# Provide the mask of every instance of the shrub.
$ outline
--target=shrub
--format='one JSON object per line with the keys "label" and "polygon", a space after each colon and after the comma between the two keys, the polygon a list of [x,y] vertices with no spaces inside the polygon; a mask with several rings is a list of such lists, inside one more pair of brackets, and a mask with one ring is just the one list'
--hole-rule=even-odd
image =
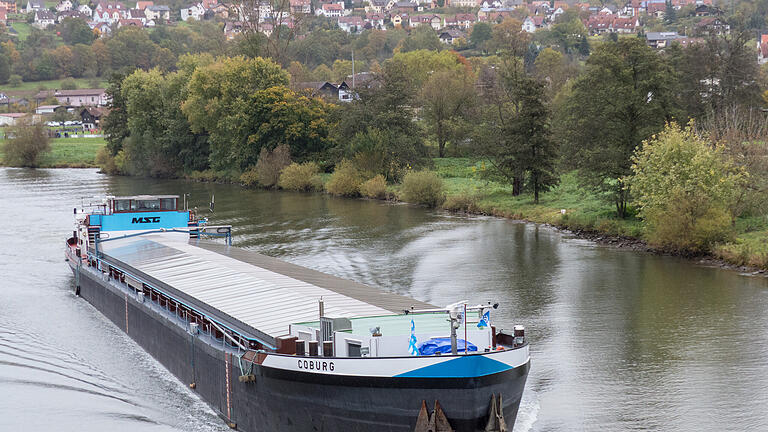
{"label": "shrub", "polygon": [[739,191],[743,190],[744,176],[723,153],[722,148],[711,146],[695,134],[691,126],[682,128],[671,122],[658,136],[644,142],[633,158],[633,176],[628,180],[640,209],[639,215],[644,219],[647,238],[650,242],[668,249],[696,252],[708,251],[714,243],[727,239],[731,235],[732,209]]}
{"label": "shrub", "polygon": [[95,159],[96,166],[97,164],[102,172],[111,175],[115,175],[121,173],[116,161],[116,158],[110,154],[106,147],[102,147],[97,153]]}
{"label": "shrub", "polygon": [[317,164],[313,162],[307,162],[300,164],[294,163],[284,168],[280,176],[278,184],[280,188],[287,190],[300,191],[313,191],[322,190],[323,185],[322,180],[319,174],[319,168]]}
{"label": "shrub", "polygon": [[282,144],[270,151],[266,148],[262,148],[257,162],[255,166],[255,177],[260,185],[267,188],[276,187],[280,179],[280,174],[284,168],[291,164],[290,149],[288,145]]}
{"label": "shrub", "polygon": [[363,183],[364,179],[358,168],[352,162],[344,160],[337,165],[326,186],[326,190],[330,193],[334,195],[351,197],[360,195],[360,185]]}
{"label": "shrub", "polygon": [[386,198],[386,188],[387,184],[384,176],[379,174],[372,178],[362,183],[359,188],[361,194],[364,196],[369,198],[382,199]]}
{"label": "shrub", "polygon": [[17,74],[12,74],[11,76],[10,74],[8,85],[15,88],[21,86],[23,82],[23,80],[21,76]]}
{"label": "shrub", "polygon": [[25,167],[36,167],[39,163],[39,157],[43,154],[51,151],[49,138],[42,124],[33,124],[27,120],[20,120],[18,125],[10,128],[6,133],[6,138],[3,146],[4,160],[7,165]]}
{"label": "shrub", "polygon": [[61,89],[64,90],[76,90],[78,86],[76,81],[75,79],[70,77],[71,78],[66,78],[61,81]]}
{"label": "shrub", "polygon": [[413,203],[426,205],[430,207],[436,207],[442,204],[445,200],[445,196],[443,183],[436,173],[429,171],[420,171],[416,172],[411,172],[405,175],[401,189],[401,197],[404,201]]}
{"label": "shrub", "polygon": [[445,210],[460,212],[474,213],[479,211],[478,200],[479,202],[478,195],[466,192],[463,192],[456,195],[448,195],[442,206]]}

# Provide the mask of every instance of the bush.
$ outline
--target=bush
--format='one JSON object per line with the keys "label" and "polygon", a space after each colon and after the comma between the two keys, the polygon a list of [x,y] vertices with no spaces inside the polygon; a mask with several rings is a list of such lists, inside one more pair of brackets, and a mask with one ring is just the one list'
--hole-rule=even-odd
{"label": "bush", "polygon": [[370,198],[379,199],[385,199],[387,194],[386,188],[387,184],[384,176],[379,174],[372,178],[362,183],[359,188],[361,194],[366,197]]}
{"label": "bush", "polygon": [[445,200],[444,186],[442,180],[438,177],[436,173],[429,171],[420,171],[416,172],[411,172],[405,175],[401,189],[401,198],[407,202],[425,205],[432,207],[436,207],[442,204]]}
{"label": "bush", "polygon": [[681,128],[672,122],[658,135],[644,142],[633,158],[633,174],[629,182],[640,210],[639,215],[643,218],[647,237],[650,242],[667,249],[694,252],[707,252],[714,243],[725,240],[731,235],[733,214],[731,212],[739,191],[744,189],[744,176],[723,153],[722,148],[711,146],[695,134],[691,126]]}
{"label": "bush", "polygon": [[9,82],[8,83],[10,87],[14,87],[15,88],[21,86],[23,82],[23,80],[21,76],[16,74],[12,74],[9,78]]}
{"label": "bush", "polygon": [[350,161],[344,160],[337,165],[326,186],[326,190],[330,193],[334,195],[352,197],[360,195],[360,185],[363,183],[364,179],[358,168]]}
{"label": "bush", "polygon": [[281,144],[271,151],[266,148],[262,148],[257,162],[254,169],[255,172],[246,176],[246,180],[251,180],[251,184],[254,184],[252,180],[255,179],[262,186],[268,188],[276,187],[280,179],[280,175],[283,169],[291,164],[290,151],[289,145]]}
{"label": "bush", "polygon": [[111,175],[121,174],[121,172],[117,165],[116,158],[110,154],[106,147],[102,147],[96,154],[95,161],[96,165],[98,165],[102,172]]}
{"label": "bush", "polygon": [[29,167],[36,167],[39,163],[39,157],[43,154],[51,151],[49,139],[45,129],[42,124],[33,124],[26,120],[20,120],[19,124],[8,129],[3,147],[4,159],[5,163],[10,166]]}
{"label": "bush", "polygon": [[280,176],[278,185],[281,189],[296,191],[317,191],[322,190],[323,185],[322,180],[319,174],[319,168],[317,164],[313,162],[307,162],[300,164],[294,163],[284,168]]}
{"label": "bush", "polygon": [[77,83],[75,79],[70,77],[71,78],[66,78],[61,81],[61,89],[64,90],[74,90],[78,87]]}
{"label": "bush", "polygon": [[479,202],[477,195],[465,192],[462,193],[448,196],[442,206],[445,210],[460,212],[475,213],[479,211],[478,200]]}

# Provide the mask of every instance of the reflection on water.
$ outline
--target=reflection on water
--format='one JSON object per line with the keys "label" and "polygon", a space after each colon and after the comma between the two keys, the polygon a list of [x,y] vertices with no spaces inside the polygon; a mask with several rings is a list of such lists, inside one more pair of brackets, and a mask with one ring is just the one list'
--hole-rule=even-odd
{"label": "reflection on water", "polygon": [[[235,186],[123,178],[106,178],[90,170],[0,170],[0,205],[8,221],[24,221],[21,233],[9,236],[0,252],[0,383],[0,399],[0,430],[25,428],[33,416],[34,429],[85,430],[225,430],[211,411],[95,310],[71,294],[72,278],[61,258],[61,242],[71,227],[71,210],[83,195],[190,192],[190,202],[214,223],[233,224],[239,246],[439,305],[466,298],[472,302],[495,300],[503,305],[492,317],[497,326],[509,328],[515,323],[525,323],[532,343],[532,369],[515,431],[590,430],[739,431],[768,429],[768,281],[670,258],[599,247],[543,227],[492,218],[455,217],[408,206],[369,201],[335,199],[324,195],[247,191]],[[216,214],[207,213],[210,195],[216,194]],[[49,415],[35,416],[44,405]]]}

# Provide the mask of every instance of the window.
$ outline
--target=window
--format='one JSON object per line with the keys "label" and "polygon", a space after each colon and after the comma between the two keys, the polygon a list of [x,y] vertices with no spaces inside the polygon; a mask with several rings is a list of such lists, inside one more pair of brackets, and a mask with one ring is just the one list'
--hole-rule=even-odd
{"label": "window", "polygon": [[177,208],[177,203],[176,205],[177,199],[175,198],[165,198],[161,199],[161,209],[164,210],[176,210]]}
{"label": "window", "polygon": [[361,341],[359,341],[347,340],[347,347],[348,357],[361,357]]}
{"label": "window", "polygon": [[116,200],[115,203],[115,209],[113,209],[117,212],[122,212],[129,211],[130,209],[130,200]]}
{"label": "window", "polygon": [[156,200],[132,200],[132,210],[142,211],[151,210],[158,210],[161,208],[160,203],[160,199]]}

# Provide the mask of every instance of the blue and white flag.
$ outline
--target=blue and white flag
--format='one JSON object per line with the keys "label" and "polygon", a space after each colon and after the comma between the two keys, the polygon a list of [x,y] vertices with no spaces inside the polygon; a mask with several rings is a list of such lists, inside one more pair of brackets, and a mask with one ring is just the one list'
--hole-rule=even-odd
{"label": "blue and white flag", "polygon": [[409,343],[409,354],[412,356],[418,356],[419,354],[417,346],[417,339],[415,335],[415,324],[413,319],[411,319],[411,333]]}
{"label": "blue and white flag", "polygon": [[481,319],[480,320],[477,325],[477,327],[481,329],[490,325],[490,310],[486,310],[483,314]]}

